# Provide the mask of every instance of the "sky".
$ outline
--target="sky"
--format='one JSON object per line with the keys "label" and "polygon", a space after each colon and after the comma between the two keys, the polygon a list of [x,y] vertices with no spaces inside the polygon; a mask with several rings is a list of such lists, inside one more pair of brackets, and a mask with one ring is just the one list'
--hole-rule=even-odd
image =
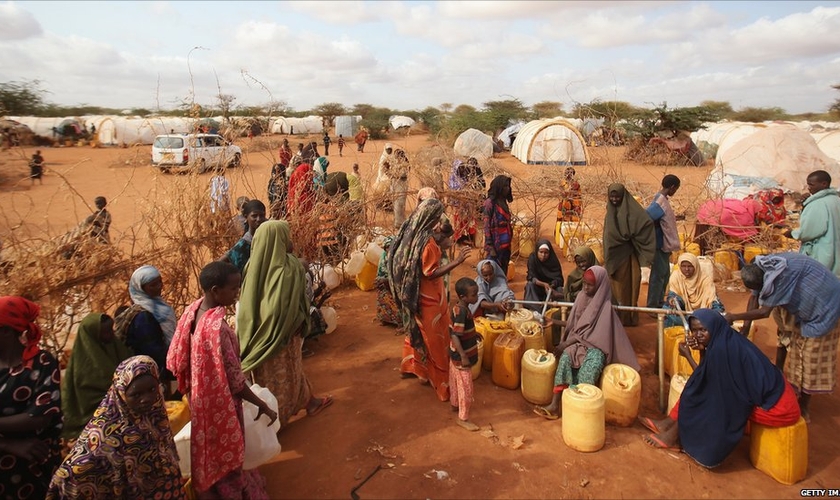
{"label": "sky", "polygon": [[840,94],[830,86],[840,84],[840,1],[690,2],[656,1],[602,1],[309,2],[135,1],[101,2],[0,1],[0,82],[40,80],[47,101],[61,105],[88,105],[115,108],[173,109],[185,102],[214,106],[220,93],[235,96],[234,106],[258,106],[279,101],[301,112],[325,102],[365,103],[403,111],[447,104],[481,107],[484,102],[515,98],[528,105],[543,101],[559,101],[568,111],[577,103],[617,100],[648,108],[665,102],[670,107],[695,106],[706,100],[729,102],[735,110],[747,107],[780,107],[790,113],[825,112]]}

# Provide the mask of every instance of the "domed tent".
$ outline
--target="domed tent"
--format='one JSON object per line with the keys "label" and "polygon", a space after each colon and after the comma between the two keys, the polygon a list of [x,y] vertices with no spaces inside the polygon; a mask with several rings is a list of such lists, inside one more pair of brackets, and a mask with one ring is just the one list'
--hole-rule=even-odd
{"label": "domed tent", "polygon": [[411,118],[406,116],[394,115],[389,118],[389,123],[391,127],[395,130],[405,127],[412,127],[417,123]]}
{"label": "domed tent", "polygon": [[471,128],[459,135],[454,144],[454,151],[459,155],[466,157],[473,157],[479,160],[485,160],[493,156],[493,149],[494,143],[492,137],[476,129]]}
{"label": "domed tent", "polygon": [[760,130],[742,139],[718,155],[714,168],[709,174],[706,184],[710,192],[714,195],[740,199],[759,190],[776,187],[786,190],[805,191],[807,174],[815,170],[825,170],[834,178],[840,179],[840,164],[820,150],[816,142],[809,133],[794,127],[782,126],[772,126]]}
{"label": "domed tent", "polygon": [[563,119],[549,119],[547,120],[535,120],[528,123],[521,128],[511,148],[511,154],[523,163],[531,165],[587,165],[591,162],[583,137],[574,125]]}
{"label": "domed tent", "polygon": [[818,135],[811,133],[821,151],[834,160],[840,161],[840,130],[834,130]]}
{"label": "domed tent", "polygon": [[270,128],[271,134],[318,134],[323,133],[323,121],[321,117],[317,116],[310,116],[302,118],[280,117],[275,119]]}

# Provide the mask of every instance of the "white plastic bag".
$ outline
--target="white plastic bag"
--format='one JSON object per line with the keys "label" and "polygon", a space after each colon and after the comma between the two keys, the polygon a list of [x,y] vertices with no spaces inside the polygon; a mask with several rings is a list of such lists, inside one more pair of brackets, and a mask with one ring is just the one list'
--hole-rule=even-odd
{"label": "white plastic bag", "polygon": [[191,442],[191,422],[188,422],[174,437],[177,452],[179,456],[179,463],[182,476],[186,478],[191,476],[191,454],[190,450]]}
{"label": "white plastic bag", "polygon": [[[258,407],[244,400],[243,407],[245,434],[245,454],[243,468],[245,470],[253,469],[265,463],[280,453],[281,449],[276,433],[280,428],[279,418],[272,424],[268,426],[269,418],[264,413],[258,420],[254,420],[258,413]],[[266,388],[253,384],[250,389],[273,410],[278,412],[278,403],[273,394]]]}

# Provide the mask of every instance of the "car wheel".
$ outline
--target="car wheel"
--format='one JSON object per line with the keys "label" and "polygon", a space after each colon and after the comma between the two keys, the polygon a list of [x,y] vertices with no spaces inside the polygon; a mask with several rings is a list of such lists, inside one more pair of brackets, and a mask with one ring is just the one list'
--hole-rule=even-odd
{"label": "car wheel", "polygon": [[160,171],[165,174],[166,174],[170,173],[170,169],[167,167],[160,167]]}
{"label": "car wheel", "polygon": [[235,154],[229,165],[229,167],[237,167],[240,165],[241,161],[241,157],[240,153],[235,153]]}

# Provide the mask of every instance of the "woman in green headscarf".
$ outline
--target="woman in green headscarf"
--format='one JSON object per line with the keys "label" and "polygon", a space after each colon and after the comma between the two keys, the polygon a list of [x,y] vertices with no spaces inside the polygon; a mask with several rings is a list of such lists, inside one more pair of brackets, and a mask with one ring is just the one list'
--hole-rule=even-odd
{"label": "woman in green headscarf", "polygon": [[239,337],[243,372],[253,372],[256,383],[267,388],[276,396],[279,406],[278,414],[282,424],[286,424],[290,418],[305,408],[308,416],[313,416],[332,403],[332,397],[316,398],[302,369],[302,349],[304,337],[309,330],[309,302],[307,298],[305,270],[299,259],[293,255],[289,224],[285,221],[268,221],[260,225],[253,237],[250,261],[246,264],[237,317],[237,332]]}
{"label": "woman in green headscarf", "polygon": [[[654,223],[645,210],[633,196],[626,192],[625,186],[617,182],[609,186],[603,238],[604,258],[604,265],[611,279],[613,297],[620,306],[637,306],[641,280],[641,266],[649,266],[653,259],[656,247]],[[623,325],[634,326],[638,324],[638,311],[622,311],[617,313]]]}
{"label": "woman in green headscarf", "polygon": [[132,356],[132,352],[120,339],[115,337],[113,327],[115,322],[109,315],[101,313],[90,313],[81,321],[66,371],[61,382],[61,404],[64,417],[64,424],[61,435],[64,440],[75,440],[79,435],[110,388],[115,369],[124,360]]}
{"label": "woman in green headscarf", "polygon": [[574,250],[574,262],[576,267],[571,271],[567,277],[564,287],[564,301],[574,303],[578,293],[582,290],[583,280],[583,273],[592,266],[600,264],[593,250],[589,246],[581,245]]}

